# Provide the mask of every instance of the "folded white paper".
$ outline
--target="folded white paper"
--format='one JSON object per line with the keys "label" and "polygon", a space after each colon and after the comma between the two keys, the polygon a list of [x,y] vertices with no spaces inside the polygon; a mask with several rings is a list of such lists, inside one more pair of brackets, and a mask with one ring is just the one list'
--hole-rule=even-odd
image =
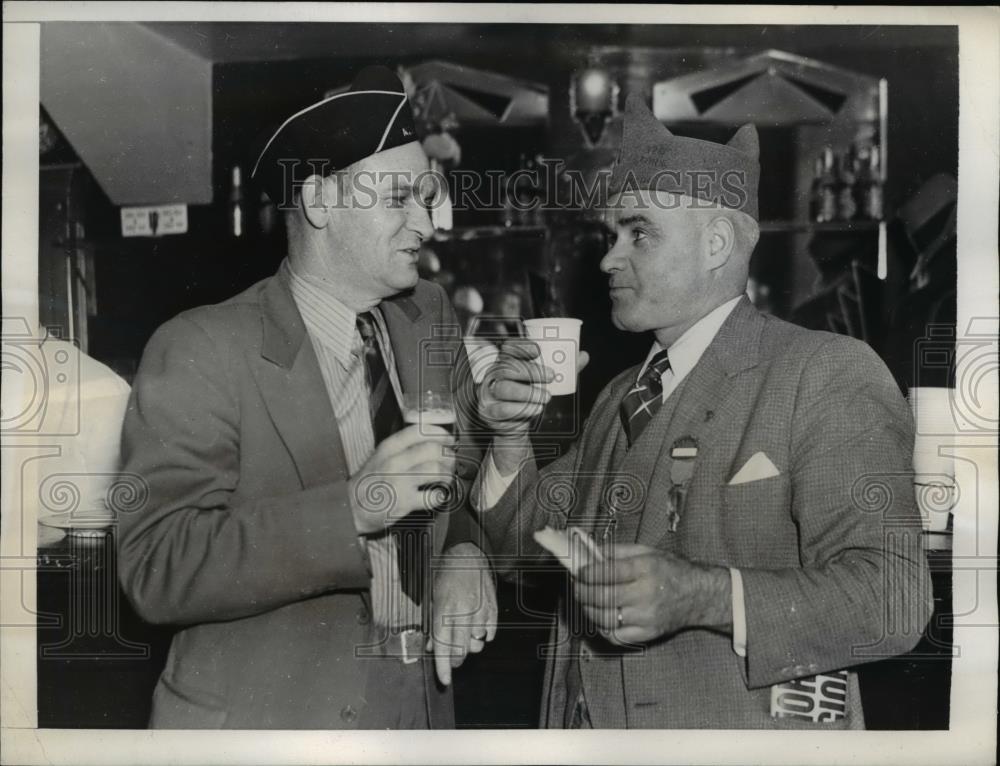
{"label": "folded white paper", "polygon": [[602,554],[589,534],[576,527],[570,527],[560,530],[547,527],[534,533],[535,540],[553,555],[564,566],[574,575],[583,567],[603,560]]}

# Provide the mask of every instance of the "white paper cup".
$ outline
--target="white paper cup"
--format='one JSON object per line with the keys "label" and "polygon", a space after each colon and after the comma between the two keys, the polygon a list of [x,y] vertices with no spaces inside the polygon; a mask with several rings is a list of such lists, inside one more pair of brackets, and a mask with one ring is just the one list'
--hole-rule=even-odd
{"label": "white paper cup", "polygon": [[543,364],[553,370],[555,377],[547,387],[550,394],[556,396],[572,394],[576,392],[577,377],[576,370],[580,333],[582,321],[574,318],[559,317],[524,320],[524,324],[528,338],[536,342],[539,347]]}

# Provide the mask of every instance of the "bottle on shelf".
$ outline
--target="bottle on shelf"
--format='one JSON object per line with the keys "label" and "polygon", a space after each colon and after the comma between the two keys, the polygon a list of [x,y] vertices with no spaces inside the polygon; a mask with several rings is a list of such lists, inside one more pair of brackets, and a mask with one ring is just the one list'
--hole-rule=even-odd
{"label": "bottle on shelf", "polygon": [[883,214],[883,193],[881,175],[879,164],[879,147],[871,146],[862,149],[859,153],[858,171],[856,185],[856,195],[859,217],[865,220],[878,221],[882,220]]}
{"label": "bottle on shelf", "polygon": [[855,155],[853,145],[848,151],[838,157],[836,176],[837,220],[842,221],[853,221],[857,215],[858,209],[855,197],[855,185],[856,177],[854,168],[855,162]]}
{"label": "bottle on shelf", "polygon": [[232,167],[228,209],[228,229],[231,236],[239,238],[245,235],[246,213],[243,194],[241,169],[238,164]]}
{"label": "bottle on shelf", "polygon": [[532,188],[533,200],[533,206],[530,217],[530,226],[545,226],[545,204],[547,196],[546,192],[547,188],[545,173],[546,168],[541,154],[536,154],[531,161],[533,172]]}
{"label": "bottle on shelf", "polygon": [[820,223],[824,223],[836,220],[837,214],[837,193],[834,166],[834,154],[832,148],[827,145],[823,151],[817,163],[816,200],[816,209],[813,221]]}
{"label": "bottle on shelf", "polygon": [[534,157],[522,152],[518,160],[518,166],[515,172],[513,187],[508,189],[508,193],[513,195],[513,210],[512,221],[515,226],[530,226],[535,224],[537,220],[538,188],[538,169]]}
{"label": "bottle on shelf", "polygon": [[502,204],[501,219],[501,223],[504,228],[512,228],[515,224],[515,212],[513,198],[513,191],[510,187],[509,175],[505,175],[502,180],[500,191]]}
{"label": "bottle on shelf", "polygon": [[500,188],[500,201],[502,205],[501,218],[501,225],[505,228],[510,228],[518,224],[516,206],[516,178],[513,172],[505,171],[501,179]]}
{"label": "bottle on shelf", "polygon": [[821,213],[823,205],[823,194],[821,182],[821,178],[823,173],[823,157],[817,157],[814,163],[813,171],[813,176],[810,188],[808,220],[815,222],[821,220]]}

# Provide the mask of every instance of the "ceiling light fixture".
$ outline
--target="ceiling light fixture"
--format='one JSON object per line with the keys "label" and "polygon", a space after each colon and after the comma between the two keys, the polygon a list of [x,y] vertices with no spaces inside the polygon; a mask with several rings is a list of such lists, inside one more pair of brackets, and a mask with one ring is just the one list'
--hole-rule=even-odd
{"label": "ceiling light fixture", "polygon": [[592,62],[586,68],[574,74],[570,84],[570,110],[573,118],[580,126],[589,147],[592,148],[599,144],[608,122],[617,114],[619,87],[607,70]]}

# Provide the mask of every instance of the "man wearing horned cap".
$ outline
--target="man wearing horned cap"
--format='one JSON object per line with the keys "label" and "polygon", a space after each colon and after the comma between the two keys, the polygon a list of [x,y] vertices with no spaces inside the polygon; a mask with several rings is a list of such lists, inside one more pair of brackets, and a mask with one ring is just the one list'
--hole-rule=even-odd
{"label": "man wearing horned cap", "polygon": [[[542,708],[543,726],[579,728],[863,728],[864,722],[855,665],[908,651],[919,641],[933,604],[910,476],[914,430],[909,411],[885,365],[867,345],[846,337],[805,330],[756,311],[746,295],[749,259],[758,238],[758,145],[755,127],[744,125],[726,145],[672,135],[634,94],[627,101],[621,149],[610,179],[607,219],[614,243],[599,265],[608,278],[614,325],[628,332],[652,332],[656,339],[644,363],[620,373],[600,394],[578,439],[565,455],[538,472],[526,433],[542,406],[532,383],[552,379],[533,343],[510,339],[481,385],[481,413],[498,430],[482,469],[474,500],[493,546],[502,556],[544,557],[534,533],[546,526],[576,528],[592,536],[602,557],[585,555],[560,610],[551,645]],[[573,491],[554,491],[561,481]]]}
{"label": "man wearing horned cap", "polygon": [[[165,728],[421,728],[454,726],[450,671],[493,637],[497,612],[493,586],[461,488],[476,472],[477,458],[440,425],[403,425],[403,392],[454,392],[465,355],[454,311],[441,287],[417,279],[418,250],[432,232],[428,208],[434,195],[403,86],[391,71],[377,66],[361,72],[348,91],[314,104],[286,119],[264,145],[252,175],[285,212],[289,250],[277,273],[224,303],[185,312],[159,329],[145,348],[123,430],[124,471],[142,477],[149,491],[143,508],[121,519],[119,550],[121,580],[128,597],[146,620],[180,626],[155,692],[151,726]],[[459,410],[458,440],[465,431]]]}

